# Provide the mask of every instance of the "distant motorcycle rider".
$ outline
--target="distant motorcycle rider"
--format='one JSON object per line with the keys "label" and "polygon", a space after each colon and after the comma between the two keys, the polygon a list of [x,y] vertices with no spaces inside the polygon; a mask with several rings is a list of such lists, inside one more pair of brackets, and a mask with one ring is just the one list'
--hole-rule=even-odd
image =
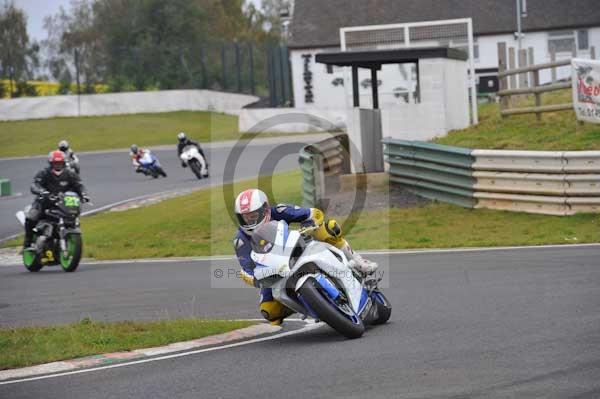
{"label": "distant motorcycle rider", "polygon": [[[195,146],[198,150],[202,157],[206,160],[205,155],[199,143],[196,141],[190,139],[186,136],[185,132],[181,132],[177,134],[178,141],[177,148],[178,158],[180,157],[183,151],[186,146]],[[182,160],[180,165],[185,168],[187,166],[186,162]]]}
{"label": "distant motorcycle rider", "polygon": [[139,148],[136,144],[132,144],[130,147],[130,154],[132,161],[133,165],[135,168],[136,173],[142,173],[147,174],[146,168],[145,170],[140,163],[140,159],[141,159],[146,155],[149,150],[143,149],[144,148]]}
{"label": "distant motorcycle rider", "polygon": [[[323,212],[316,208],[306,208],[293,205],[281,204],[271,207],[265,193],[258,189],[249,189],[240,193],[235,202],[235,213],[238,220],[239,227],[233,242],[238,260],[242,268],[241,274],[243,281],[250,285],[254,285],[254,271],[255,265],[250,256],[251,252],[251,237],[254,231],[271,220],[279,221],[283,220],[289,223],[297,222],[306,225],[313,225],[319,227],[312,235],[316,240],[326,242],[342,250],[348,259],[351,268],[364,275],[369,275],[375,272],[378,267],[377,263],[364,259],[357,253],[353,251],[349,244],[343,237],[341,228],[335,220],[325,220]],[[280,324],[284,318],[290,315],[291,311],[273,298],[271,288],[260,290],[260,311],[264,318],[274,324]]]}
{"label": "distant motorcycle rider", "polygon": [[32,249],[33,230],[40,219],[43,218],[46,209],[51,205],[49,201],[49,195],[55,195],[69,191],[74,191],[80,196],[83,202],[88,202],[89,198],[83,185],[78,175],[74,172],[66,168],[65,156],[62,151],[57,150],[50,153],[48,160],[49,166],[36,174],[31,188],[31,193],[38,196],[34,201],[26,216],[25,223],[25,231],[24,248]]}
{"label": "distant motorcycle rider", "polygon": [[70,147],[68,140],[61,140],[58,144],[58,150],[62,151],[65,155],[65,160],[70,168],[71,167],[78,175],[80,173],[79,158],[75,154]]}

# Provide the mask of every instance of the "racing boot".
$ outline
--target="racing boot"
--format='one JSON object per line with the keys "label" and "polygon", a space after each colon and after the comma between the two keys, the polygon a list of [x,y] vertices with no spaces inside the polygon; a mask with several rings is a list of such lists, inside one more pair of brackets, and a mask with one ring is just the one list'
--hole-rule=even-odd
{"label": "racing boot", "polygon": [[377,263],[364,258],[359,254],[353,251],[349,244],[346,242],[344,246],[341,249],[349,261],[349,266],[363,276],[367,276],[372,274],[379,268]]}
{"label": "racing boot", "polygon": [[36,246],[33,242],[33,236],[35,224],[35,222],[29,219],[25,219],[25,234],[24,238],[23,251],[26,250],[31,250],[35,251],[36,250]]}

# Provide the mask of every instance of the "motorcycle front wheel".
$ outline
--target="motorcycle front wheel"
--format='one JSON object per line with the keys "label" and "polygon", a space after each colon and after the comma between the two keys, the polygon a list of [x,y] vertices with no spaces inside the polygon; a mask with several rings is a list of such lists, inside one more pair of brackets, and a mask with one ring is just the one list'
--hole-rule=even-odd
{"label": "motorcycle front wheel", "polygon": [[40,262],[40,258],[36,252],[31,250],[23,250],[23,262],[26,269],[31,272],[38,272],[44,266]]}
{"label": "motorcycle front wheel", "polygon": [[386,323],[389,319],[391,315],[392,309],[391,305],[385,296],[381,291],[376,290],[372,293],[371,297],[374,302],[375,306],[377,306],[378,318],[372,324],[382,324]]}
{"label": "motorcycle front wheel", "polygon": [[61,251],[59,256],[62,269],[66,272],[74,272],[77,268],[79,264],[81,258],[82,252],[82,240],[80,234],[68,234],[66,238],[66,254],[64,253],[65,251]]}
{"label": "motorcycle front wheel", "polygon": [[188,163],[192,171],[198,179],[202,179],[201,168],[201,167],[197,159],[191,159]]}
{"label": "motorcycle front wheel", "polygon": [[365,330],[362,320],[354,313],[349,304],[337,304],[331,299],[314,278],[308,278],[304,284],[299,288],[298,292],[310,307],[319,317],[319,318],[341,334],[348,338],[352,339],[361,337]]}

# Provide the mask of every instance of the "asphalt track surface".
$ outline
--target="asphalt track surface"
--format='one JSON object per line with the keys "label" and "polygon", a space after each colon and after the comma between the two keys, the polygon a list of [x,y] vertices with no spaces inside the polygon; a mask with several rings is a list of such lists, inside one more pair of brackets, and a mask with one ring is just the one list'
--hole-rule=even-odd
{"label": "asphalt track surface", "polygon": [[[326,326],[270,341],[134,365],[0,386],[0,398],[251,398],[266,397],[307,398],[599,398],[600,393],[600,245],[574,248],[509,249],[488,251],[379,255],[370,257],[389,266],[389,287],[384,290],[395,308],[389,324],[369,329],[361,339],[348,341]],[[211,268],[232,265],[231,260],[155,263],[84,265],[71,275],[52,268],[33,275],[16,266],[0,267],[0,322],[4,325],[73,321],[88,315],[102,320],[172,318],[183,316],[257,317],[257,293],[251,289],[211,289]]]}
{"label": "asphalt track surface", "polygon": [[[127,150],[112,152],[80,154],[81,178],[93,201],[93,207],[84,206],[83,211],[88,211],[128,199],[151,194],[224,183],[225,165],[234,143],[205,145],[205,152],[209,160],[211,176],[207,179],[198,180],[188,168],[182,168],[178,159],[175,147],[154,151],[169,176],[165,178],[153,179],[134,172]],[[0,239],[23,231],[14,214],[32,202],[34,198],[29,192],[35,173],[47,165],[46,157],[36,157],[19,159],[0,159],[0,176],[11,180],[13,197],[0,199]],[[266,140],[262,142],[258,139],[244,149],[235,170],[234,180],[254,177],[258,175],[262,164],[269,165],[264,159],[279,160],[274,171],[290,170],[298,167],[298,152],[305,143],[297,142],[303,138],[284,137]],[[292,155],[282,156],[288,152]]]}

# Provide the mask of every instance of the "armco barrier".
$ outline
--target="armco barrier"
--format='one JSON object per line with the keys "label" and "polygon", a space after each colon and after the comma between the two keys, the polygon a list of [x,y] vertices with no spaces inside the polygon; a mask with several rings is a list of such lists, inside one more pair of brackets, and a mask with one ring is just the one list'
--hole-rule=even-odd
{"label": "armco barrier", "polygon": [[600,151],[573,151],[561,152],[539,151],[475,150],[418,142],[384,139],[386,160],[390,165],[390,181],[398,183],[425,197],[466,207],[486,208],[556,215],[568,215],[580,212],[600,212]]}
{"label": "armco barrier", "polygon": [[421,196],[466,207],[475,207],[476,201],[473,197],[474,192],[473,187],[475,182],[471,168],[474,159],[470,154],[470,150],[454,147],[438,145],[424,142],[387,139],[383,139],[385,160],[390,164],[390,181],[406,186]]}
{"label": "armco barrier", "polygon": [[323,207],[322,201],[327,195],[327,190],[337,191],[339,183],[338,177],[343,174],[350,173],[349,144],[347,134],[337,134],[320,142],[303,147],[299,155],[299,162],[303,177],[302,184],[303,205],[309,207]]}

